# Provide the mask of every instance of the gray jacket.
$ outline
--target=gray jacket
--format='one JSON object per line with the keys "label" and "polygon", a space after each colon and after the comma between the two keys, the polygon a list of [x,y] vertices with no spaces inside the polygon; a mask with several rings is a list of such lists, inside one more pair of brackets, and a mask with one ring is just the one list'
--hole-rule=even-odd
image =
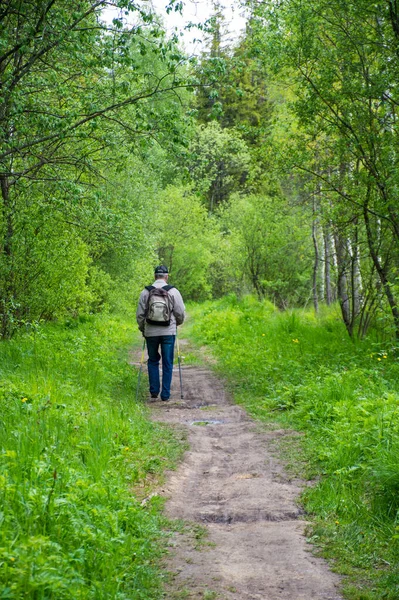
{"label": "gray jacket", "polygon": [[[145,314],[149,292],[146,288],[141,292],[137,309],[136,316],[138,327],[145,337],[149,337],[161,335],[176,335],[177,326],[183,324],[185,317],[185,308],[181,294],[175,287],[168,291],[173,300],[173,309],[169,326],[159,326],[146,323],[145,318]],[[152,285],[155,287],[162,287],[168,284],[164,279],[157,279]]]}

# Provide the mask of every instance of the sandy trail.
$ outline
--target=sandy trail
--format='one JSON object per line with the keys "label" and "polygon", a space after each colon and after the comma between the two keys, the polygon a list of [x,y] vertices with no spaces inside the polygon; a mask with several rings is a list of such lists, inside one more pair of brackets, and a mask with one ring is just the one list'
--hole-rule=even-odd
{"label": "sandy trail", "polygon": [[313,556],[303,534],[305,524],[296,500],[300,492],[300,482],[290,480],[281,465],[268,448],[271,440],[277,436],[293,434],[282,430],[265,432],[239,407],[231,403],[220,381],[207,368],[187,366],[183,369],[184,400],[180,400],[179,379],[176,369],[172,391],[172,398],[169,402],[151,401],[152,413],[155,420],[186,427],[190,448],[178,470],[170,474],[162,491],[167,496],[166,515],[173,519],[182,519],[206,526],[208,533],[205,544],[196,549],[193,536],[176,532],[166,567],[173,575],[166,598],[241,600],[341,600],[337,588],[340,578],[329,571],[327,564],[322,560]]}

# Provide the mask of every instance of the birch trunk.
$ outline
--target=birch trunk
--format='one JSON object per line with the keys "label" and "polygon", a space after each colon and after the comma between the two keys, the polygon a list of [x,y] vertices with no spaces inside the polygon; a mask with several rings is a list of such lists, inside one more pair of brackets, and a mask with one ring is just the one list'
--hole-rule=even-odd
{"label": "birch trunk", "polygon": [[333,301],[333,294],[331,278],[331,265],[333,258],[331,233],[329,224],[325,224],[323,227],[324,253],[324,297],[327,305],[329,306]]}
{"label": "birch trunk", "polygon": [[353,336],[353,325],[351,317],[351,309],[348,288],[348,281],[347,277],[348,267],[348,260],[346,244],[340,233],[337,230],[334,234],[335,251],[338,271],[337,284],[337,291],[343,319],[348,332],[351,337]]}
{"label": "birch trunk", "polygon": [[319,250],[317,236],[317,220],[315,214],[315,205],[313,208],[312,234],[313,243],[314,247],[314,259],[313,270],[312,285],[313,301],[315,312],[317,313],[319,309],[318,291],[317,287],[318,281],[319,255]]}

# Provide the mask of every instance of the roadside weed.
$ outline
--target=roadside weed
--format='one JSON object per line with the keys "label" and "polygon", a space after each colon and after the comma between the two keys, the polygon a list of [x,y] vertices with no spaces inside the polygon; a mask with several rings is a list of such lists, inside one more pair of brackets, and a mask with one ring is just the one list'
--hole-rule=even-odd
{"label": "roadside weed", "polygon": [[99,316],[80,321],[46,325],[32,336],[25,334],[0,345],[1,374],[0,397],[2,412],[0,427],[0,550],[2,598],[62,599],[119,598],[155,599],[159,597],[161,581],[156,564],[163,548],[162,520],[156,501],[143,505],[137,494],[151,484],[152,479],[173,463],[181,451],[181,444],[165,426],[149,422],[144,404],[135,402],[136,372],[128,361],[127,350],[136,335],[129,321],[117,317]]}
{"label": "roadside weed", "polygon": [[204,592],[203,599],[206,600],[215,600],[218,598],[219,594],[217,594],[217,592],[211,590],[207,590]]}

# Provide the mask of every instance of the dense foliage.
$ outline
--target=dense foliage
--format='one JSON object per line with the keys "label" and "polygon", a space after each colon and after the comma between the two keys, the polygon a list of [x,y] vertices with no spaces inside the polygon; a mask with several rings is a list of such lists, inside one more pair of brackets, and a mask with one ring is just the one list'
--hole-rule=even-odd
{"label": "dense foliage", "polygon": [[335,271],[336,291],[348,333],[364,335],[375,316],[390,311],[393,332],[399,336],[399,319],[397,289],[398,261],[398,172],[395,148],[398,142],[397,109],[398,48],[399,16],[397,3],[389,1],[312,1],[288,0],[277,4],[273,1],[247,3],[251,8],[252,48],[258,59],[268,65],[271,76],[282,96],[287,98],[286,88],[290,89],[291,96],[285,106],[291,122],[286,129],[286,148],[280,148],[281,164],[302,174],[313,211],[313,235],[315,254],[313,285],[316,309],[321,283],[324,297],[331,299],[331,267]]}
{"label": "dense foliage", "polygon": [[[144,2],[83,2],[76,6],[66,0],[21,3],[7,0],[0,15],[4,33],[1,38],[0,173],[1,184],[0,251],[1,335],[8,338],[22,323],[91,311],[116,301],[123,290],[138,289],[151,275],[151,266],[158,260],[175,262],[175,283],[182,278],[186,297],[198,299],[231,291],[254,292],[283,308],[313,301],[315,309],[338,299],[349,336],[363,336],[375,324],[397,334],[399,315],[397,305],[398,233],[396,145],[397,13],[393,3],[335,2],[247,2],[248,27],[232,47],[224,39],[226,27],[217,1],[205,49],[198,61],[185,57],[175,36],[168,38],[159,19]],[[173,219],[176,214],[194,215],[191,235]],[[117,9],[111,19],[101,12],[105,6]],[[169,11],[180,8],[180,3],[170,2]],[[208,212],[198,216],[199,204]],[[196,270],[198,282],[191,281]]]}
{"label": "dense foliage", "polygon": [[[208,344],[217,362],[217,368],[227,379],[236,401],[243,404],[253,416],[264,421],[274,420],[304,432],[301,442],[303,454],[299,459],[305,466],[307,477],[316,479],[315,484],[304,492],[302,502],[315,521],[310,534],[312,542],[323,547],[326,555],[333,557],[340,572],[350,576],[345,586],[348,598],[374,600],[381,598],[396,599],[399,593],[399,524],[398,520],[399,498],[399,369],[395,356],[397,349],[391,343],[372,340],[354,343],[348,338],[337,307],[326,310],[317,318],[312,310],[277,311],[268,301],[260,302],[251,297],[238,301],[233,295],[217,301],[191,308],[194,319],[193,339],[202,344]],[[290,462],[295,462],[294,440],[290,440],[287,457]]]}
{"label": "dense foliage", "polygon": [[[0,334],[8,338],[22,322],[86,311],[103,303],[111,280],[117,283],[114,272],[118,256],[125,259],[118,271],[126,268],[126,258],[130,264],[125,280],[141,274],[134,266],[145,258],[150,264],[149,242],[139,233],[152,209],[150,197],[162,179],[160,165],[165,162],[165,155],[154,152],[153,168],[147,163],[143,169],[143,154],[160,142],[165,153],[172,145],[182,143],[184,117],[181,105],[187,80],[180,64],[182,56],[174,40],[168,39],[156,18],[143,3],[121,1],[109,2],[87,0],[77,3],[69,0],[24,2],[8,0],[1,6],[0,75],[0,289]],[[106,7],[116,9],[112,23],[101,11]],[[124,27],[123,15],[130,13],[135,25]],[[110,253],[113,268],[108,270]]]}

